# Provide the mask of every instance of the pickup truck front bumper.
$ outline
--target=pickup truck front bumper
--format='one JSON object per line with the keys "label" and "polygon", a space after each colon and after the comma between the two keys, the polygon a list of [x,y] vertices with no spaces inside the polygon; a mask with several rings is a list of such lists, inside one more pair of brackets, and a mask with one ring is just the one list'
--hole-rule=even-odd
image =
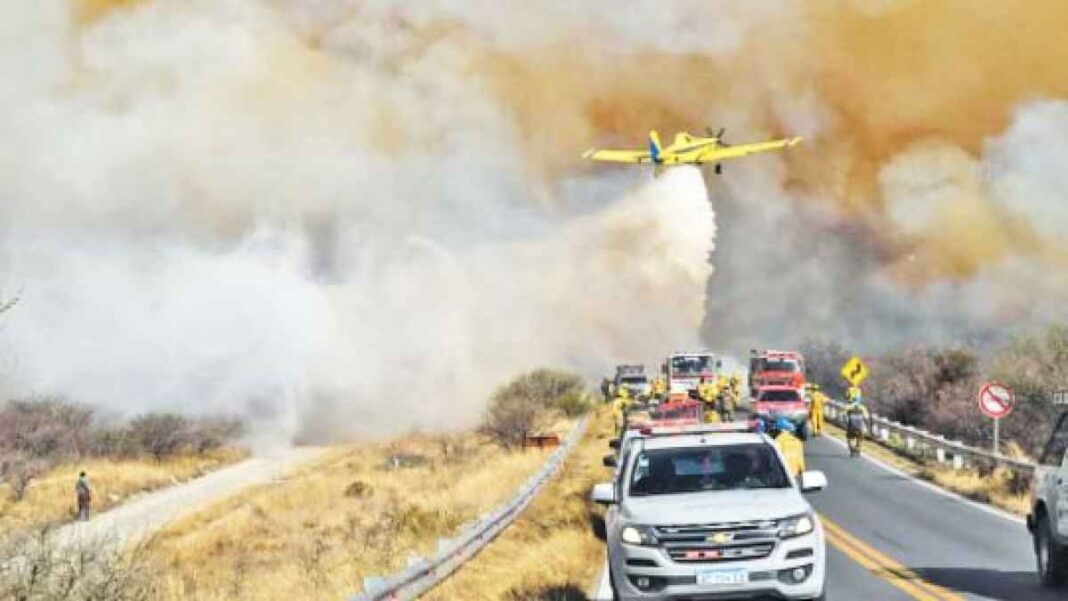
{"label": "pickup truck front bumper", "polygon": [[[675,562],[661,547],[648,547],[620,545],[609,554],[613,583],[619,601],[671,601],[676,599],[697,600],[765,598],[790,600],[818,598],[824,590],[825,572],[825,550],[822,527],[811,534],[779,542],[769,556],[758,560],[703,563]],[[697,585],[698,573],[706,570],[745,571],[746,583]],[[797,582],[792,575],[798,569],[804,571],[804,577]]]}

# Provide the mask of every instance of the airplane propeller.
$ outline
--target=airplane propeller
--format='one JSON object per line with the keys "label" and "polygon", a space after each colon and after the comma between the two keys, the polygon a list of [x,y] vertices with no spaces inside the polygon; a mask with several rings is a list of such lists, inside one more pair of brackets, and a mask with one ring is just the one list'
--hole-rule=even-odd
{"label": "airplane propeller", "polygon": [[721,146],[729,146],[729,143],[724,142],[723,137],[725,133],[725,128],[721,127],[718,131],[714,131],[711,127],[706,127],[706,131],[709,136],[714,138],[718,141]]}

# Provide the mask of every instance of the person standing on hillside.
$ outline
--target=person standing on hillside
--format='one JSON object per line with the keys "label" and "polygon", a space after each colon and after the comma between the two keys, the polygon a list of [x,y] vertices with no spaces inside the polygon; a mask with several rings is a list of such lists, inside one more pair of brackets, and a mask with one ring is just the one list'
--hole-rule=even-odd
{"label": "person standing on hillside", "polygon": [[80,521],[87,521],[89,517],[92,493],[89,481],[86,472],[81,471],[75,487],[77,502],[77,519]]}

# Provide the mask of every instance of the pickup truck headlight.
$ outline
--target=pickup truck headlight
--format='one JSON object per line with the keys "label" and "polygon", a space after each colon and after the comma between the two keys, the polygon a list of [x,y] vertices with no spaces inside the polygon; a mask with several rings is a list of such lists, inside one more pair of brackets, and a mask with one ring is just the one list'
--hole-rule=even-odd
{"label": "pickup truck headlight", "polygon": [[626,544],[646,546],[656,546],[658,541],[650,528],[646,526],[628,525],[621,530],[621,541]]}
{"label": "pickup truck headlight", "polygon": [[815,525],[815,521],[811,514],[806,514],[808,513],[779,520],[778,525],[778,534],[780,538],[786,539],[804,535],[813,532]]}

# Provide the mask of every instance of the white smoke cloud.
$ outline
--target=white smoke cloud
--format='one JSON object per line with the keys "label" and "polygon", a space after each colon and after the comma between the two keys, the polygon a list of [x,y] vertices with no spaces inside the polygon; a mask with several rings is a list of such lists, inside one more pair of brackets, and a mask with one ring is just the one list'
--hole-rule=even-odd
{"label": "white smoke cloud", "polygon": [[378,22],[353,18],[328,33],[321,52],[305,43],[282,15],[251,1],[155,2],[117,13],[85,30],[75,30],[59,1],[3,6],[0,21],[11,25],[21,78],[0,82],[2,224],[0,242],[4,282],[23,289],[23,303],[7,319],[1,343],[18,361],[9,386],[16,393],[60,394],[125,413],[162,409],[247,414],[261,434],[320,440],[389,433],[413,427],[446,428],[472,424],[492,388],[521,370],[549,364],[598,373],[613,361],[645,353],[650,360],[667,347],[695,344],[715,227],[699,171],[676,170],[617,200],[623,185],[574,182],[573,190],[615,191],[584,204],[604,207],[579,214],[545,211],[536,200],[554,191],[526,181],[522,148],[506,112],[468,72],[461,47],[428,45],[398,29],[385,36]]}
{"label": "white smoke cloud", "polygon": [[994,198],[1015,213],[1025,218],[1043,234],[1051,239],[1064,241],[1068,220],[1068,203],[1065,199],[1068,188],[1068,172],[1064,168],[1068,155],[1068,100],[1052,100],[1027,104],[1017,110],[1013,122],[1003,135],[987,141],[984,149],[983,166]]}

